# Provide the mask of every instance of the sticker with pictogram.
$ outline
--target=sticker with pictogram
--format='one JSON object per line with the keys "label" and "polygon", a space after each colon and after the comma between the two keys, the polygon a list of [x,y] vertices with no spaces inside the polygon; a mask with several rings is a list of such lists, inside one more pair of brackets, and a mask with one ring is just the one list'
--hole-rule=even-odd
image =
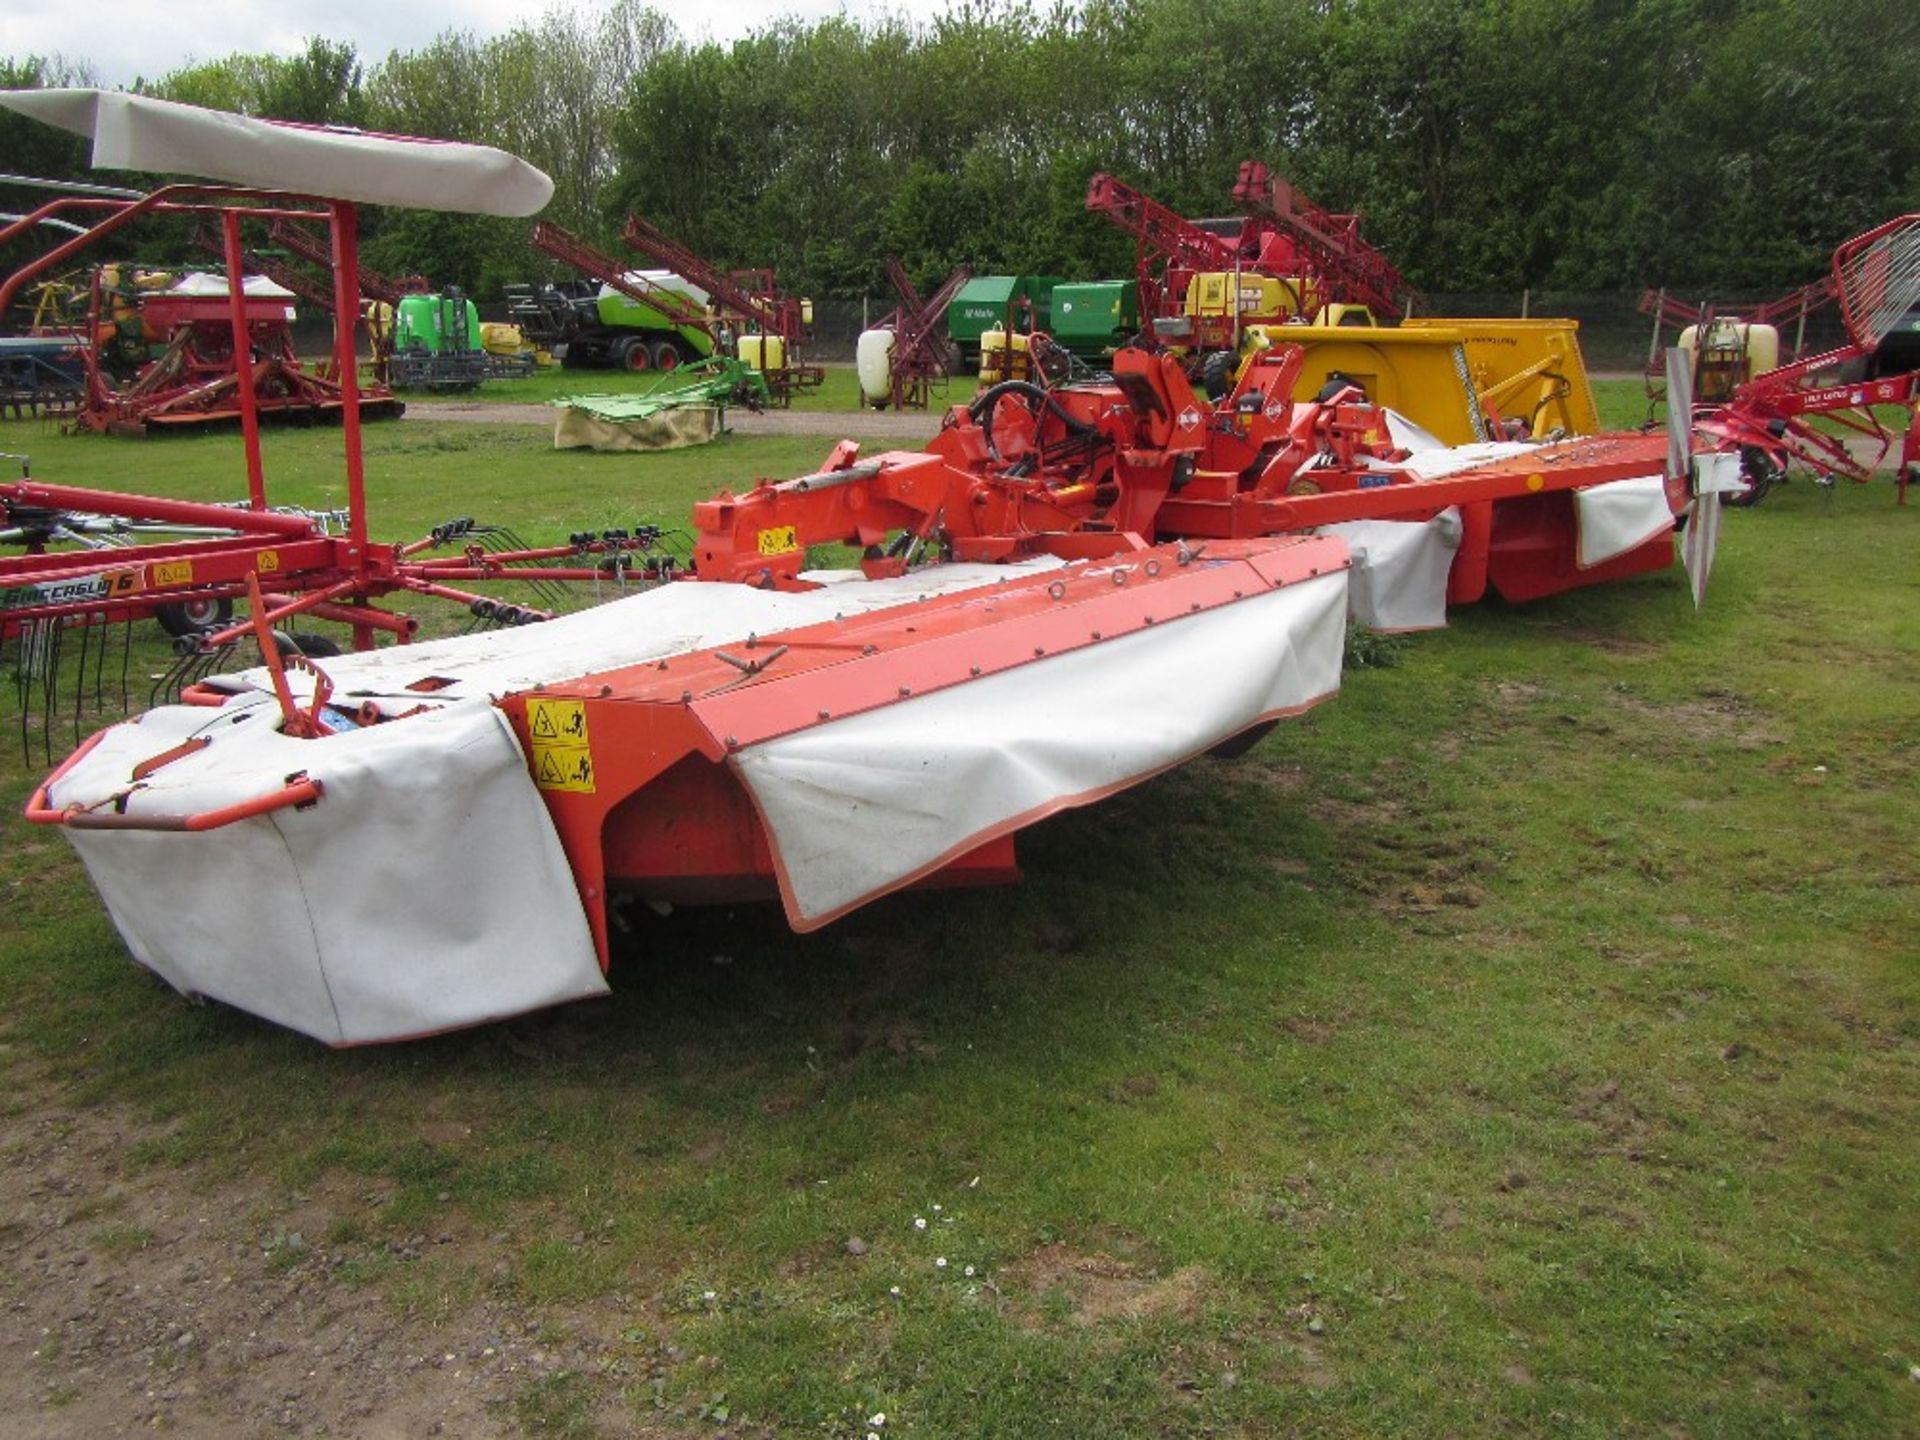
{"label": "sticker with pictogram", "polygon": [[193,578],[193,563],[185,559],[156,563],[151,566],[151,584],[156,587],[191,584]]}
{"label": "sticker with pictogram", "polygon": [[277,550],[268,549],[260,552],[257,557],[256,564],[257,573],[266,574],[276,572],[280,569],[281,561]]}
{"label": "sticker with pictogram", "polygon": [[552,747],[536,744],[532,747],[534,775],[537,784],[541,789],[580,793],[594,793],[593,762],[590,752],[584,749]]}
{"label": "sticker with pictogram", "polygon": [[528,702],[529,733],[534,743],[586,748],[589,742],[584,704],[580,701],[531,698]]}
{"label": "sticker with pictogram", "polygon": [[594,773],[585,708],[582,701],[529,698],[528,721],[532,769],[537,785],[544,789],[582,793],[595,792]]}
{"label": "sticker with pictogram", "polygon": [[792,526],[766,528],[757,533],[758,552],[764,556],[775,556],[790,553],[799,549],[796,528]]}

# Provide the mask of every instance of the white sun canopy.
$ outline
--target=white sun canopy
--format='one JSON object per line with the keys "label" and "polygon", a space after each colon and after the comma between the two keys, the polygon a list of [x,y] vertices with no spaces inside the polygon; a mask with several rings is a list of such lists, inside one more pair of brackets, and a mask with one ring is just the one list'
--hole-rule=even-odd
{"label": "white sun canopy", "polygon": [[78,88],[0,91],[0,105],[93,140],[92,164],[95,168],[140,170],[366,203],[503,216],[526,216],[541,210],[552,195],[553,183],[545,173],[508,152],[486,146],[402,137],[252,118],[135,94]]}

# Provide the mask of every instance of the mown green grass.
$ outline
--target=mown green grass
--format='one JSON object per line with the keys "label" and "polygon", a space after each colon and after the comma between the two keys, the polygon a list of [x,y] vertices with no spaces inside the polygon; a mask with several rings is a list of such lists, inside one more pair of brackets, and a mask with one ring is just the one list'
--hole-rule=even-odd
{"label": "mown green grass", "polygon": [[[538,403],[585,394],[635,394],[677,383],[671,374],[649,373],[632,374],[618,370],[568,370],[557,367],[546,367],[523,379],[488,381],[468,392],[403,392],[401,397],[408,405]],[[860,409],[859,385],[852,364],[826,365],[822,384],[796,393],[789,408],[805,411],[854,411]],[[955,400],[972,387],[964,381],[953,381],[952,392]]]}
{"label": "mown green grass", "polygon": [[[766,907],[629,915],[609,1001],[406,1047],[334,1054],[223,1008],[190,1006],[132,968],[77,864],[57,839],[3,819],[0,1002],[7,1039],[81,1103],[127,1105],[138,1120],[125,1163],[252,1179],[280,1204],[336,1181],[344,1200],[329,1241],[349,1259],[338,1275],[432,1316],[492,1297],[574,1329],[602,1358],[598,1370],[529,1388],[515,1412],[530,1429],[589,1434],[604,1406],[701,1434],[727,1419],[787,1434],[859,1435],[878,1410],[890,1436],[1885,1436],[1918,1432],[1920,1033],[1915,715],[1920,715],[1919,507],[1896,510],[1885,482],[1824,497],[1801,485],[1729,517],[1709,608],[1696,617],[1676,572],[1519,608],[1473,608],[1233,763],[1205,761],[1023,835],[1021,888],[894,897],[806,938]],[[451,426],[369,430],[376,514],[393,535],[456,511],[510,514],[528,530],[670,516],[720,481],[812,464],[822,444],[763,440],[650,457],[555,455],[540,437]],[[46,445],[42,473],[124,454],[115,483],[230,496],[234,442]],[[507,1240],[409,1260],[386,1245],[428,1217]],[[293,485],[329,493],[310,435],[269,438]],[[35,773],[0,751],[0,800],[14,816]]]}

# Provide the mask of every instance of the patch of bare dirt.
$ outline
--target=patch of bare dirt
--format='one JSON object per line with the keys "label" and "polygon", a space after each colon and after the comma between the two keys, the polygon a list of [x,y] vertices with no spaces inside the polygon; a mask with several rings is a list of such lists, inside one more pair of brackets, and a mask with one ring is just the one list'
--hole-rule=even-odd
{"label": "patch of bare dirt", "polygon": [[1270,764],[1244,759],[1236,763],[1226,763],[1214,767],[1214,773],[1233,784],[1266,789],[1287,794],[1298,793],[1306,789],[1311,782],[1311,774],[1305,767],[1285,764]]}
{"label": "patch of bare dirt", "polygon": [[1197,1311],[1207,1282],[1204,1269],[1191,1265],[1165,1275],[1112,1255],[1081,1251],[1063,1243],[1040,1248],[1003,1269],[997,1281],[1002,1294],[1033,1306],[1056,1294],[1066,1299],[1071,1320],[1082,1325],[1165,1316],[1189,1317]]}
{"label": "patch of bare dirt", "polygon": [[[378,1285],[354,1280],[355,1264],[417,1265],[433,1275],[511,1274],[505,1250],[450,1211],[410,1235],[370,1241],[355,1226],[385,1199],[336,1176],[289,1200],[267,1181],[203,1184],[191,1172],[127,1167],[129,1145],[157,1133],[114,1108],[75,1109],[17,1063],[7,1071],[13,1099],[0,1166],[0,1440],[80,1440],[158,1430],[189,1436],[489,1437],[515,1434],[513,1402],[530,1385],[657,1362],[625,1340],[634,1318],[609,1307],[532,1315],[496,1285],[470,1301],[434,1300],[431,1315],[402,1311]],[[615,1433],[635,1434],[632,1415],[608,1413]]]}
{"label": "patch of bare dirt", "polygon": [[1337,829],[1348,832],[1398,823],[1404,817],[1405,811],[1401,803],[1391,798],[1362,801],[1348,800],[1330,796],[1316,798],[1309,806],[1309,812],[1317,819]]}
{"label": "patch of bare dirt", "polygon": [[1726,738],[1742,751],[1758,751],[1784,744],[1788,737],[1784,724],[1775,718],[1758,713],[1743,698],[1730,692],[1708,691],[1691,700],[1660,704],[1621,694],[1613,703],[1628,722],[1678,740],[1708,741]]}
{"label": "patch of bare dirt", "polygon": [[1516,681],[1500,681],[1494,687],[1495,700],[1504,708],[1518,708],[1530,703],[1547,693],[1544,687],[1530,682]]}
{"label": "patch of bare dirt", "polygon": [[1302,1339],[1292,1343],[1280,1377],[1285,1381],[1313,1391],[1324,1391],[1334,1388],[1340,1381],[1339,1373],[1326,1354],[1323,1346],[1314,1341]]}
{"label": "patch of bare dirt", "polygon": [[1566,639],[1590,646],[1605,653],[1629,658],[1653,658],[1666,652],[1665,643],[1630,638],[1608,630],[1563,626],[1554,626],[1555,632]]}

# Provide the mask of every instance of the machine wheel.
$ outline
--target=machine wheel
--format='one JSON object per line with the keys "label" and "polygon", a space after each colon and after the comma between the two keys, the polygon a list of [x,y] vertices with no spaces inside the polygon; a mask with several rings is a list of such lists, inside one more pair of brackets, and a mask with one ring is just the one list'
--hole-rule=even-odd
{"label": "machine wheel", "polygon": [[1352,386],[1360,389],[1363,400],[1367,398],[1365,387],[1360,381],[1339,370],[1329,372],[1326,382],[1315,397],[1315,402],[1323,404],[1328,403],[1345,388]]}
{"label": "machine wheel", "polygon": [[155,620],[167,634],[175,638],[189,637],[221,628],[231,620],[234,606],[231,598],[201,597],[158,606],[154,613]]}
{"label": "machine wheel", "polygon": [[1744,493],[1723,495],[1723,505],[1741,508],[1750,508],[1757,505],[1784,476],[1782,469],[1764,450],[1754,446],[1746,446],[1741,449],[1741,473],[1749,488]]}
{"label": "machine wheel", "polygon": [[326,658],[341,655],[343,651],[338,643],[328,636],[314,632],[282,631],[277,630],[272,632],[275,648],[283,656],[290,653],[309,658]]}
{"label": "machine wheel", "polygon": [[1232,374],[1237,357],[1231,351],[1215,351],[1207,355],[1203,362],[1201,376],[1203,392],[1208,400],[1216,402],[1226,395],[1231,387]]}
{"label": "machine wheel", "polygon": [[679,347],[671,340],[661,340],[655,342],[649,347],[653,368],[662,372],[670,372],[679,368],[683,358]]}
{"label": "machine wheel", "polygon": [[646,341],[640,337],[621,341],[616,357],[621,367],[630,373],[645,373],[653,368],[652,354]]}

